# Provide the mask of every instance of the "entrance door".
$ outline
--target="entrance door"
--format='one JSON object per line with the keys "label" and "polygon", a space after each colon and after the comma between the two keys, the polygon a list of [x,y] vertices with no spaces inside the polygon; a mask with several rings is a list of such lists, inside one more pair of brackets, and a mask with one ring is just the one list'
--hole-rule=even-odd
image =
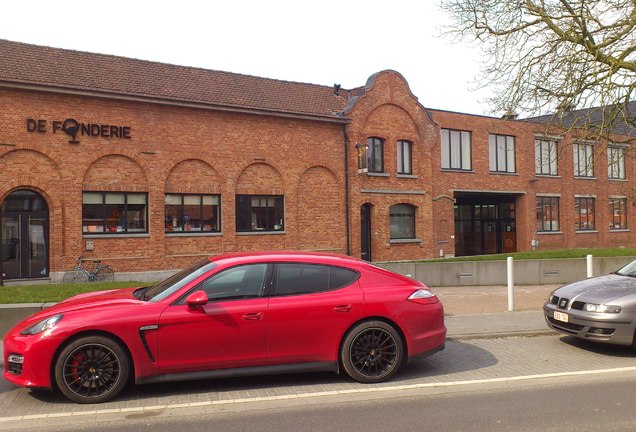
{"label": "entrance door", "polygon": [[5,279],[22,279],[47,277],[49,273],[48,262],[49,216],[47,203],[39,194],[28,190],[18,190],[9,195],[4,201],[0,209],[1,221],[0,225],[1,241],[0,257]]}
{"label": "entrance door", "polygon": [[361,208],[361,258],[367,261],[372,261],[371,240],[371,204],[364,204]]}

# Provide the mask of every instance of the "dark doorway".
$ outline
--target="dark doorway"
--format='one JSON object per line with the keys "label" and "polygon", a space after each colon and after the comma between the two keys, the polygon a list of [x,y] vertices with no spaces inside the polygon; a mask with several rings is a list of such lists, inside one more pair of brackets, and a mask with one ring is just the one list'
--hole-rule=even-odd
{"label": "dark doorway", "polygon": [[0,239],[2,267],[6,279],[20,279],[48,277],[49,271],[49,214],[47,202],[38,193],[28,190],[17,190],[10,194],[2,203],[0,210],[1,221],[0,228]]}
{"label": "dark doorway", "polygon": [[517,252],[516,231],[516,212],[515,195],[499,194],[468,194],[456,196],[455,213],[455,224],[456,256],[463,256],[504,253]]}
{"label": "dark doorway", "polygon": [[361,258],[367,261],[372,261],[371,238],[371,210],[372,206],[369,204],[364,204],[361,208]]}

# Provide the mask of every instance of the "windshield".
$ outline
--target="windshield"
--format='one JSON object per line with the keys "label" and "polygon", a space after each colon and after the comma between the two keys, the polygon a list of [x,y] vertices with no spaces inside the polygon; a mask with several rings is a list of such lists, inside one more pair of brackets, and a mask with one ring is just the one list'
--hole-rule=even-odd
{"label": "windshield", "polygon": [[206,259],[185,269],[166,279],[158,284],[148,288],[143,294],[143,299],[148,301],[157,302],[169,296],[191,281],[195,279],[201,275],[206,273],[217,266],[216,264],[211,262],[207,259]]}
{"label": "windshield", "polygon": [[636,277],[636,260],[629,263],[617,271],[616,270],[616,274],[625,276]]}

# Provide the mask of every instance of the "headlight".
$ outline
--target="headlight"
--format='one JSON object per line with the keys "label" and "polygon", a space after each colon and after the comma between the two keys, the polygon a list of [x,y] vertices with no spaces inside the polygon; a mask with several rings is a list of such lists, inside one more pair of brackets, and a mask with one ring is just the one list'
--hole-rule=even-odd
{"label": "headlight", "polygon": [[585,311],[589,312],[606,313],[620,313],[622,309],[620,306],[607,305],[599,304],[585,303]]}
{"label": "headlight", "polygon": [[58,314],[45,319],[21,331],[20,334],[25,335],[35,335],[44,331],[51,329],[61,320],[63,316],[62,314]]}

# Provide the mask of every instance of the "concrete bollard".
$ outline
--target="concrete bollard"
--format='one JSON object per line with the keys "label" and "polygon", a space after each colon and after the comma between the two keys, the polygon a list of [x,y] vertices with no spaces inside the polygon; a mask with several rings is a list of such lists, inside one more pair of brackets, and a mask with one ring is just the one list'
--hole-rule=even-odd
{"label": "concrete bollard", "polygon": [[589,278],[593,277],[593,255],[589,254],[588,254],[586,258],[587,260],[587,278]]}
{"label": "concrete bollard", "polygon": [[514,276],[513,261],[513,257],[507,257],[507,273],[508,295],[508,311],[514,311]]}

